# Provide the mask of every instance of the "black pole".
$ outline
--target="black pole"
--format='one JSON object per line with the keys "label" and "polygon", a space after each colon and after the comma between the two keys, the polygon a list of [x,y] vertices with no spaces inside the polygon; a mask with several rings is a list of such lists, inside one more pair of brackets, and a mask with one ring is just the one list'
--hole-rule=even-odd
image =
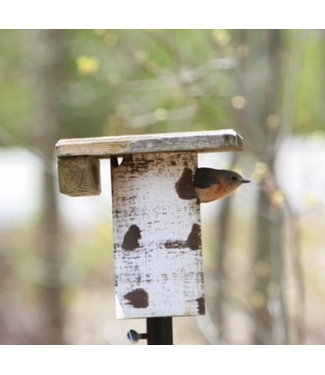
{"label": "black pole", "polygon": [[172,321],[172,317],[157,317],[153,318],[146,318],[147,324],[147,345],[173,345],[173,336]]}

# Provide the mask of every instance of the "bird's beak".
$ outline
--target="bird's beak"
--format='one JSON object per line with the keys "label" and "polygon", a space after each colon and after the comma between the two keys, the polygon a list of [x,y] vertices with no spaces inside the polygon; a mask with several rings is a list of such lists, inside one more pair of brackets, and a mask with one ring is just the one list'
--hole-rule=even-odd
{"label": "bird's beak", "polygon": [[250,183],[252,181],[248,180],[242,180],[242,183]]}

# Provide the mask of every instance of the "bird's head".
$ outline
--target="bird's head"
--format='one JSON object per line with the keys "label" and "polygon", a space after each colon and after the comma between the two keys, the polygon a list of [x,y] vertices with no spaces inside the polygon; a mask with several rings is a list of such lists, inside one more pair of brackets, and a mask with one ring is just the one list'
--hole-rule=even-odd
{"label": "bird's head", "polygon": [[221,179],[223,183],[223,185],[226,185],[227,186],[229,190],[233,191],[234,190],[242,184],[245,183],[250,183],[250,181],[249,180],[245,180],[239,173],[233,171],[225,170],[220,170],[221,175]]}

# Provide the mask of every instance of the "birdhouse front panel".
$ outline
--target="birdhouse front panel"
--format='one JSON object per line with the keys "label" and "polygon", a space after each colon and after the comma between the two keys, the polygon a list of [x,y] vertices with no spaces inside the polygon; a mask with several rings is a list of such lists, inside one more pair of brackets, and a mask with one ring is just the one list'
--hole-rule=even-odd
{"label": "birdhouse front panel", "polygon": [[111,158],[112,196],[113,206],[114,248],[116,307],[116,315],[118,319],[129,318],[200,315],[205,313],[202,250],[201,241],[200,206],[193,188],[193,175],[197,167],[197,152],[167,152],[165,153],[153,153],[133,154],[125,156],[120,164],[116,158]]}

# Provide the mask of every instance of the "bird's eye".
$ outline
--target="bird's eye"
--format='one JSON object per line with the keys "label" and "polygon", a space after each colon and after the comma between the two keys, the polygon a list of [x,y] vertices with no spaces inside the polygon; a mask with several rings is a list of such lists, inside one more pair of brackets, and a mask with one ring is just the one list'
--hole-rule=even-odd
{"label": "bird's eye", "polygon": [[234,181],[238,179],[237,178],[236,176],[232,176],[231,179],[232,180]]}

